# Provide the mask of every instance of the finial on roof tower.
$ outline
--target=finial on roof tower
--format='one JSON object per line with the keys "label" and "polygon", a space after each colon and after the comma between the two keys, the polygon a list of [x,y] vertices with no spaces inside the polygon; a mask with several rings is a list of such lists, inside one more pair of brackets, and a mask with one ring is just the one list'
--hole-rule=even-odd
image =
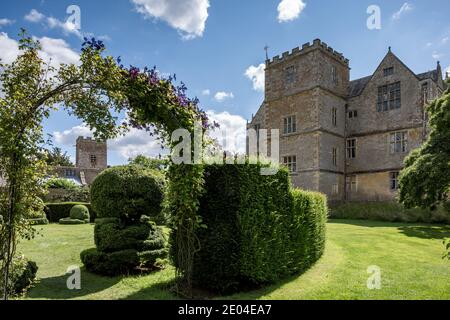
{"label": "finial on roof tower", "polygon": [[269,47],[267,44],[264,48],[266,55],[266,60],[270,60],[269,59],[268,51]]}
{"label": "finial on roof tower", "polygon": [[393,51],[390,49],[392,49],[390,45],[388,48],[389,53],[390,52]]}

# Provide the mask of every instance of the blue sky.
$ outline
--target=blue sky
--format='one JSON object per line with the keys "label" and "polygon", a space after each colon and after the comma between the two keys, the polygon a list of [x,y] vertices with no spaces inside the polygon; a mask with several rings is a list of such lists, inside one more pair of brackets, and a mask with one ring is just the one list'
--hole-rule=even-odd
{"label": "blue sky", "polygon": [[[247,119],[256,112],[263,99],[263,89],[254,84],[248,76],[253,76],[262,81],[260,64],[265,60],[264,45],[269,45],[269,55],[274,56],[318,37],[350,59],[352,79],[371,74],[386,53],[388,46],[414,71],[421,72],[434,69],[438,59],[444,69],[450,68],[450,2],[446,0],[414,1],[394,0],[344,0],[340,1],[310,0],[120,0],[113,1],[17,0],[0,3],[0,55],[4,60],[11,59],[15,53],[14,42],[20,27],[24,27],[33,35],[43,40],[45,54],[55,61],[73,62],[80,48],[83,35],[92,35],[105,40],[110,55],[121,56],[125,64],[156,66],[163,73],[174,73],[188,85],[190,96],[198,96],[204,109],[211,110],[211,116],[222,122],[222,126],[234,136],[241,136]],[[110,142],[109,162],[113,165],[125,162],[128,157],[142,152],[155,156],[159,151],[157,144],[141,132],[133,132],[126,136]],[[63,111],[53,114],[45,124],[46,132],[55,135],[55,144],[61,146],[72,154],[76,135],[88,132],[79,120],[68,117]],[[366,9],[371,5],[378,5],[381,11],[381,30],[368,30],[366,22],[369,16]],[[70,15],[65,12],[70,5],[78,5],[81,11],[81,30],[66,22]],[[243,142],[239,141],[231,149],[242,150]]]}

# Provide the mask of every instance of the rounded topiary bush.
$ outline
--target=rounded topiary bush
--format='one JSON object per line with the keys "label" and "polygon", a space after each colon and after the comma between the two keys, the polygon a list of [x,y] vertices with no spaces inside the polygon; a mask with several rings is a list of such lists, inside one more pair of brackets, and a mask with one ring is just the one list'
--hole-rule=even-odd
{"label": "rounded topiary bush", "polygon": [[90,217],[89,210],[86,206],[82,205],[74,205],[70,211],[70,218],[76,220],[81,220],[87,222],[91,221],[90,220]]}
{"label": "rounded topiary bush", "polygon": [[118,218],[125,221],[139,221],[140,217],[144,215],[154,218],[159,216],[161,212],[161,205],[163,198],[163,187],[164,181],[163,177],[160,173],[135,165],[128,166],[120,166],[108,169],[101,173],[94,181],[91,187],[91,200],[93,208],[96,212],[98,218]]}

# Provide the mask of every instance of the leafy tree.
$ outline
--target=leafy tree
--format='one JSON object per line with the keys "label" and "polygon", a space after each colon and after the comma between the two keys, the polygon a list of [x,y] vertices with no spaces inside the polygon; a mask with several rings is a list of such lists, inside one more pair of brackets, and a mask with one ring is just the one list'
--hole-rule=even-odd
{"label": "leafy tree", "polygon": [[67,152],[63,152],[61,148],[57,147],[54,147],[50,150],[45,149],[42,153],[42,156],[45,160],[47,165],[55,167],[74,167],[74,165],[70,159],[70,157]]}
{"label": "leafy tree", "polygon": [[44,144],[42,122],[57,106],[62,105],[70,113],[81,119],[93,129],[98,139],[107,139],[114,136],[119,131],[113,111],[120,112],[126,106],[124,97],[119,89],[123,79],[121,69],[112,57],[102,57],[101,53],[105,50],[103,44],[95,39],[84,41],[79,65],[62,64],[55,68],[40,58],[39,53],[41,49],[40,43],[31,37],[22,29],[19,42],[20,54],[14,62],[7,64],[0,63],[0,138],[0,148],[2,156],[0,158],[0,170],[6,179],[6,185],[0,194],[0,275],[2,276],[3,298],[7,299],[11,287],[10,278],[10,268],[19,238],[29,238],[33,236],[33,229],[24,218],[32,209],[37,197],[43,193],[46,173],[46,163],[41,159],[39,146]]}
{"label": "leafy tree", "polygon": [[77,188],[78,186],[76,183],[70,180],[63,178],[52,178],[48,180],[45,185],[47,189],[58,189],[73,190]]}
{"label": "leafy tree", "polygon": [[132,165],[139,165],[144,167],[148,169],[158,170],[162,170],[167,167],[168,163],[168,159],[157,158],[147,157],[143,155],[139,155],[133,159],[129,159],[129,164]]}
{"label": "leafy tree", "polygon": [[429,123],[431,130],[428,139],[421,148],[415,150],[409,155],[405,161],[405,167],[400,176],[399,184],[400,188],[399,199],[407,208],[416,207],[430,208],[434,209],[438,204],[444,204],[448,201],[450,194],[450,89],[448,89],[443,96],[433,101],[427,110],[430,118]]}

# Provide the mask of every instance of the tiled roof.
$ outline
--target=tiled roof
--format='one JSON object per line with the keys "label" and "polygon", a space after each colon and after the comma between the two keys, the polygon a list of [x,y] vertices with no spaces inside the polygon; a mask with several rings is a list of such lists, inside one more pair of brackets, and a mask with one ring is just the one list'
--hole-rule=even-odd
{"label": "tiled roof", "polygon": [[365,87],[372,77],[373,76],[368,76],[363,78],[362,78],[351,81],[350,80],[349,89],[349,98],[359,96],[363,91]]}
{"label": "tiled roof", "polygon": [[433,70],[423,73],[417,75],[417,76],[420,80],[431,79],[436,82],[438,81],[438,74],[437,70]]}

